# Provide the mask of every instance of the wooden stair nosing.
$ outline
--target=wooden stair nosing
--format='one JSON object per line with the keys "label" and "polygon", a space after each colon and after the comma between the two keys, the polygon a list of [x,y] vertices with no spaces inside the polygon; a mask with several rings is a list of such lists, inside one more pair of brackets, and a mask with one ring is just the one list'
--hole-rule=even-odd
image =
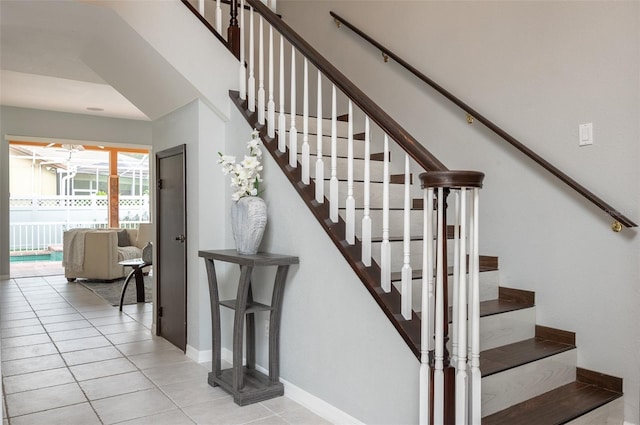
{"label": "wooden stair nosing", "polygon": [[421,334],[420,320],[414,311],[411,320],[405,320],[401,314],[401,304],[399,292],[392,286],[391,290],[388,294],[380,288],[380,268],[373,260],[371,266],[367,267],[359,259],[361,252],[361,242],[356,238],[355,244],[350,245],[345,242],[345,222],[341,217],[336,224],[329,219],[329,202],[319,203],[315,201],[315,184],[312,179],[308,185],[301,182],[301,167],[291,167],[288,162],[288,149],[284,153],[277,150],[277,144],[278,136],[271,138],[266,135],[266,125],[259,124],[257,118],[257,112],[248,111],[247,102],[240,99],[238,91],[229,90],[229,96],[233,102],[252,128],[257,128],[264,145],[308,207],[354,271],[410,348],[416,357],[420,359],[420,338]]}
{"label": "wooden stair nosing", "polygon": [[482,419],[482,425],[514,425],[564,424],[596,409],[622,396],[622,393],[616,392],[590,384],[575,381],[495,413]]}

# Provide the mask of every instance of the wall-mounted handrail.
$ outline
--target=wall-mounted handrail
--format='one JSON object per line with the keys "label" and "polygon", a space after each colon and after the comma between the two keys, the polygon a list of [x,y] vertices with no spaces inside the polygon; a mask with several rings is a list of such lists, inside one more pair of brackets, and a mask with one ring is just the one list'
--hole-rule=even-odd
{"label": "wall-mounted handrail", "polygon": [[251,6],[285,38],[338,88],[344,93],[391,138],[397,142],[425,171],[445,171],[449,170],[442,163],[364,93],[325,58],[303,39],[267,6],[258,0],[245,0]]}
{"label": "wall-mounted handrail", "polygon": [[529,148],[517,139],[498,126],[476,110],[467,104],[393,52],[375,40],[351,23],[331,10],[330,14],[337,22],[341,23],[378,49],[386,56],[392,59],[445,97],[506,141],[584,197],[613,218],[618,222],[626,227],[637,227],[637,225],[618,210],[600,198]]}

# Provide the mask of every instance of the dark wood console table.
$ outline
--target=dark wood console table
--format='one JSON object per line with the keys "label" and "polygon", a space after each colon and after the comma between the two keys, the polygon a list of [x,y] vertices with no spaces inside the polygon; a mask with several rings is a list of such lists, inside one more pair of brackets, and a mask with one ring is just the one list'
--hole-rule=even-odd
{"label": "dark wood console table", "polygon": [[[240,255],[234,250],[217,250],[213,251],[199,251],[199,256],[204,258],[207,271],[211,305],[212,327],[212,355],[213,371],[208,374],[208,383],[213,386],[220,386],[234,396],[234,402],[241,406],[273,398],[284,394],[283,384],[279,382],[279,329],[284,286],[290,265],[299,263],[298,257],[266,253],[260,253],[253,255]],[[255,312],[270,311],[269,336],[269,376],[255,370]],[[238,264],[241,270],[236,299],[220,301],[218,293],[218,282],[214,264],[214,260]],[[277,266],[277,270],[272,294],[271,305],[254,302],[251,287],[251,279],[253,268],[262,266]],[[233,334],[233,368],[221,370],[221,344],[220,305],[235,310]],[[246,365],[243,365],[243,332],[246,319]]]}

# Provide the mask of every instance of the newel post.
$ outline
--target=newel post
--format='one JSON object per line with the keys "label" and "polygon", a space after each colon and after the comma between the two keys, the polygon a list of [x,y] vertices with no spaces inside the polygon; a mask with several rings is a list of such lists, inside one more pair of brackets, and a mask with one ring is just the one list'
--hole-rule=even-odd
{"label": "newel post", "polygon": [[238,25],[238,5],[237,0],[232,0],[230,4],[230,22],[227,33],[227,40],[229,47],[236,58],[240,59],[240,29]]}
{"label": "newel post", "polygon": [[[443,424],[466,423],[473,423],[473,418],[467,413],[467,374],[464,367],[459,371],[453,363],[447,345],[449,341],[449,264],[447,256],[448,235],[447,205],[449,197],[455,192],[456,206],[455,217],[451,215],[455,234],[459,233],[454,229],[466,229],[466,203],[462,202],[463,213],[458,210],[458,201],[470,194],[477,196],[477,189],[481,187],[484,177],[483,173],[472,171],[432,171],[420,175],[422,186],[425,191],[425,237],[430,241],[436,238],[433,246],[428,240],[425,246],[424,273],[433,276],[423,280],[423,285],[427,284],[428,288],[423,289],[423,312],[428,311],[422,318],[422,336],[431,340],[422,343],[423,363],[428,362],[430,373],[421,372],[421,397],[429,407],[421,407],[421,423]],[[454,249],[455,253],[453,285],[453,293],[456,298],[460,288],[466,288],[466,281],[469,280],[470,287],[477,286],[477,279],[472,277],[471,269],[468,277],[465,271],[467,258],[465,244],[456,240]],[[454,314],[452,319],[454,329],[461,322],[466,329],[467,318],[466,314],[462,320]],[[467,344],[466,340],[458,341],[454,331],[453,336],[453,346],[460,342],[466,360]],[[478,264],[476,248],[470,252],[469,260],[473,268]],[[477,237],[477,224],[472,233],[468,237],[472,239]],[[466,299],[460,296],[460,301],[465,300],[460,308],[466,310]],[[480,320],[470,316],[469,323]],[[476,312],[477,308],[473,306],[470,311]],[[425,355],[429,350],[428,361]],[[453,305],[459,300],[454,298]],[[458,382],[463,384],[457,389]],[[472,216],[477,219],[477,212]]]}

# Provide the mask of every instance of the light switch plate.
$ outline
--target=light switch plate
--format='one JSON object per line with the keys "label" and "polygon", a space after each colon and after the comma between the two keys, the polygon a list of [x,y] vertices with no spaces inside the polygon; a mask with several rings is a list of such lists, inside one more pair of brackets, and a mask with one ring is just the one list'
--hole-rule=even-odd
{"label": "light switch plate", "polygon": [[593,145],[593,124],[591,123],[579,124],[579,146]]}

